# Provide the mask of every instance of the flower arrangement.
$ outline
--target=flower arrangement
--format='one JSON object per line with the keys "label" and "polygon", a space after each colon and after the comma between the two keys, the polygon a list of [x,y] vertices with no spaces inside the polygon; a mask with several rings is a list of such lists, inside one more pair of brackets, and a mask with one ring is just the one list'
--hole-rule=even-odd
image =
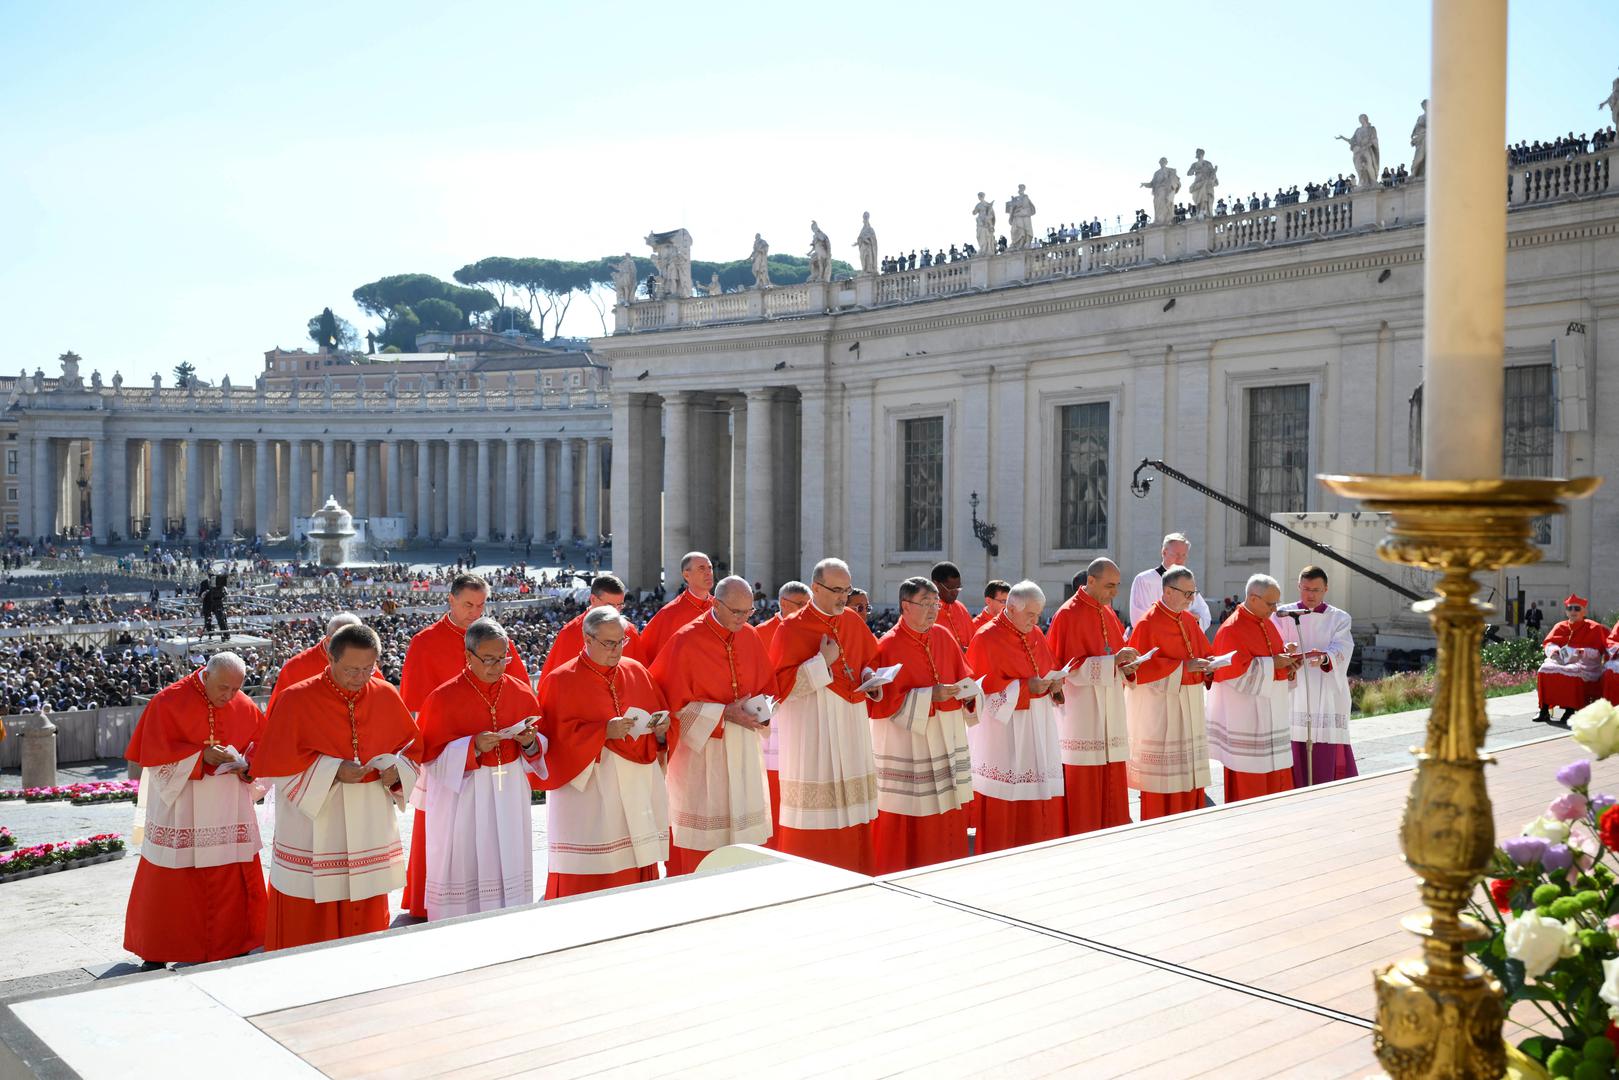
{"label": "flower arrangement", "polygon": [[70,800],[77,805],[134,800],[138,792],[138,781],[113,781],[85,782],[68,785],[0,790],[0,801],[22,799],[28,802],[40,802]]}
{"label": "flower arrangement", "polygon": [[0,825],[0,850],[9,849],[16,846],[15,835],[6,827]]}
{"label": "flower arrangement", "polygon": [[0,853],[0,878],[30,870],[42,869],[58,865],[70,864],[78,860],[121,851],[125,843],[118,834],[99,834],[83,839],[69,842],[40,844]]}
{"label": "flower arrangement", "polygon": [[[1489,934],[1475,945],[1474,954],[1502,983],[1509,1007],[1528,1001],[1546,1022],[1517,1048],[1556,1077],[1605,1080],[1619,1075],[1619,924],[1619,799],[1591,790],[1592,761],[1579,759],[1561,768],[1555,776],[1563,791],[1517,836],[1500,841],[1482,891],[1470,902],[1471,911]],[[1601,699],[1570,717],[1573,739],[1599,760],[1619,752],[1619,709]]]}

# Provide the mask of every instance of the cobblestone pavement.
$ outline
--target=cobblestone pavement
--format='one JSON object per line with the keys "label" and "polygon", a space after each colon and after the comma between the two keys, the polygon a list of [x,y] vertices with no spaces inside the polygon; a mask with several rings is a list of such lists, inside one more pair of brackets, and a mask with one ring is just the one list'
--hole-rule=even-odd
{"label": "cobblestone pavement", "polygon": [[[0,885],[0,1001],[102,976],[125,973],[140,961],[122,949],[124,910],[138,855],[131,853],[122,860]],[[8,825],[22,843],[72,839],[100,832],[128,833],[132,822],[132,803],[75,808],[66,803],[30,804],[0,802],[0,825]],[[1357,760],[1362,774],[1410,766],[1410,746],[1421,741],[1427,713],[1420,710],[1352,720]],[[1492,750],[1559,733],[1563,730],[1534,723],[1535,701],[1532,693],[1492,699],[1488,705],[1492,725],[1488,745]],[[544,890],[546,807],[533,808],[536,891]],[[122,762],[101,762],[62,770],[61,781],[124,776]],[[400,814],[400,826],[408,849],[412,815]],[[1223,799],[1218,768],[1209,794],[1217,803]],[[15,771],[0,774],[0,786],[17,786],[20,780]],[[400,897],[396,891],[390,899],[397,913]]]}

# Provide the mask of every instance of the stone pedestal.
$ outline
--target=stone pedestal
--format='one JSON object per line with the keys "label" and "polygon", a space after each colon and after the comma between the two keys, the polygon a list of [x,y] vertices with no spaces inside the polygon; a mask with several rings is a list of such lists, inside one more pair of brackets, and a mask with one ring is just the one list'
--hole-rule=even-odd
{"label": "stone pedestal", "polygon": [[57,780],[57,729],[47,716],[42,714],[30,718],[27,723],[18,734],[22,740],[21,753],[21,783],[23,788],[56,786]]}

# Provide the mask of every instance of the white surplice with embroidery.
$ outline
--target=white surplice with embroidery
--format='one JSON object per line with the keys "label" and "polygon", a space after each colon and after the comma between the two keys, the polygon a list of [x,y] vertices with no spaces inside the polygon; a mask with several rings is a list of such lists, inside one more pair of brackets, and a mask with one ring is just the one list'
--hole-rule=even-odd
{"label": "white surplice with embroidery", "polygon": [[449,742],[438,756],[424,767],[434,794],[427,813],[425,904],[429,921],[533,902],[532,790],[526,776],[546,777],[543,736],[532,757],[525,754],[500,766],[481,765],[471,770],[465,769],[471,736],[464,736]]}
{"label": "white surplice with embroidery", "polygon": [[1205,686],[1201,680],[1188,684],[1183,681],[1184,664],[1171,670],[1165,677],[1149,683],[1127,683],[1125,693],[1126,713],[1130,747],[1126,778],[1130,787],[1143,792],[1169,794],[1207,787],[1210,782],[1209,752],[1205,714]]}
{"label": "white surplice with embroidery", "polygon": [[668,860],[670,840],[668,797],[664,773],[658,762],[643,764],[629,761],[604,746],[597,758],[569,783],[547,794],[549,872],[577,875],[605,875],[653,865]]}
{"label": "white surplice with embroidery", "polygon": [[1064,796],[1065,789],[1057,717],[1049,695],[1030,699],[1028,709],[1016,709],[1022,683],[1019,679],[998,692],[984,695],[979,711],[979,722],[968,729],[974,792],[1003,801],[1041,801]]}
{"label": "white surplice with embroidery", "polygon": [[878,791],[870,718],[864,699],[854,704],[829,689],[833,677],[823,657],[817,654],[799,666],[789,698],[778,706],[771,725],[776,732],[781,793],[780,825],[798,830],[836,830],[865,824],[876,818]]}
{"label": "white surplice with embroidery", "polygon": [[900,710],[888,719],[871,719],[874,752],[877,765],[878,803],[881,812],[917,817],[937,815],[963,808],[972,800],[973,790],[968,728],[969,715],[965,708],[948,711],[935,711],[932,685],[911,690]]}
{"label": "white surplice with embroidery", "polygon": [[[693,701],[682,711],[679,743],[669,757],[667,781],[674,844],[691,851],[711,851],[733,844],[761,844],[773,836],[763,746],[768,727],[759,732],[723,721],[723,703]],[[717,725],[720,737],[712,737]]]}
{"label": "white surplice with embroidery", "polygon": [[137,839],[141,857],[157,866],[173,869],[205,868],[251,861],[262,847],[254,802],[264,790],[258,783],[244,783],[235,772],[190,778],[201,752],[177,762],[143,769],[136,819],[145,818]]}
{"label": "white surplice with embroidery", "polygon": [[1267,774],[1292,767],[1292,750],[1289,723],[1289,681],[1275,679],[1275,660],[1271,657],[1255,657],[1244,674],[1236,679],[1216,682],[1209,692],[1207,728],[1210,756],[1232,770],[1253,774]]}
{"label": "white surplice with embroidery", "polygon": [[1301,652],[1322,651],[1330,657],[1332,670],[1326,671],[1314,664],[1300,665],[1291,693],[1290,720],[1292,741],[1320,744],[1348,744],[1351,699],[1347,673],[1354,649],[1351,615],[1330,605],[1325,613],[1306,611],[1298,622],[1278,614],[1272,618],[1284,642],[1298,643]]}
{"label": "white surplice with embroidery", "polygon": [[344,759],[323,755],[297,776],[276,778],[276,821],[270,882],[279,893],[319,903],[363,900],[404,887],[405,866],[396,813],[404,807],[418,773],[405,758],[388,754],[371,761],[397,766],[401,790],[395,793],[378,781],[354,784],[337,782],[336,773]]}
{"label": "white surplice with embroidery", "polygon": [[1056,706],[1062,763],[1072,766],[1097,766],[1126,761],[1129,756],[1128,728],[1125,715],[1124,680],[1119,671],[1115,653],[1080,658],[1063,682],[1064,703]]}

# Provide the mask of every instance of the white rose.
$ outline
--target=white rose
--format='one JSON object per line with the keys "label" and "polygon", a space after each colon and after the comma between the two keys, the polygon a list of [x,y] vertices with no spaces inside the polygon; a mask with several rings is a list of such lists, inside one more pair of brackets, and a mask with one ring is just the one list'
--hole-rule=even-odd
{"label": "white rose", "polygon": [[1600,699],[1577,711],[1570,719],[1570,727],[1573,739],[1602,760],[1619,751],[1619,709],[1604,699]]}
{"label": "white rose", "polygon": [[1528,823],[1522,831],[1522,835],[1542,838],[1553,844],[1562,844],[1568,840],[1570,833],[1569,823],[1553,818],[1542,816]]}
{"label": "white rose", "polygon": [[1543,917],[1530,910],[1509,920],[1504,938],[1507,955],[1523,963],[1527,977],[1538,977],[1546,973],[1557,961],[1578,948],[1565,924],[1553,918]]}
{"label": "white rose", "polygon": [[1602,961],[1604,980],[1599,992],[1600,998],[1610,1006],[1610,1013],[1614,1010],[1619,1010],[1619,958]]}

